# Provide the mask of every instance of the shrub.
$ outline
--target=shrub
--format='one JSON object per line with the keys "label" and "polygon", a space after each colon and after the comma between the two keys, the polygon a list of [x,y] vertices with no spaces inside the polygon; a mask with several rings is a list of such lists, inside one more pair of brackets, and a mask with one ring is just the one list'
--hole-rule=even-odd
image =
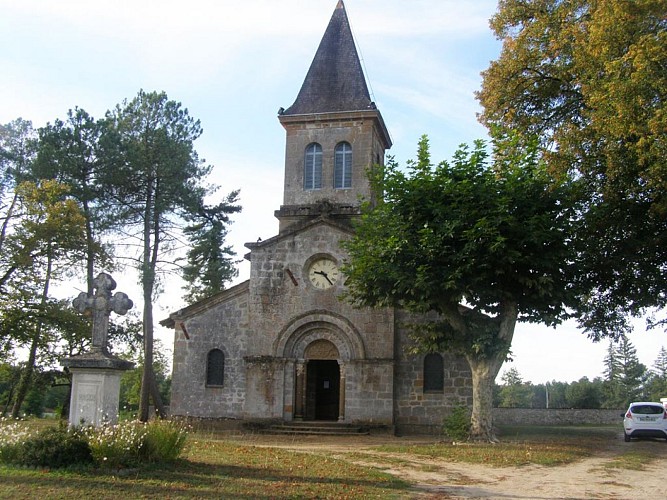
{"label": "shrub", "polygon": [[88,428],[87,435],[95,462],[102,466],[109,467],[124,467],[135,466],[144,462],[168,462],[177,459],[183,449],[187,436],[187,427],[183,424],[176,422],[164,420],[154,420],[147,423],[142,423],[138,421],[127,421],[114,425],[108,425],[98,428]]}
{"label": "shrub", "polygon": [[64,425],[47,428],[36,434],[30,434],[27,422],[2,420],[0,422],[0,463],[49,467],[54,468],[94,463],[100,466],[115,468],[136,466],[146,462],[167,462],[175,460],[180,456],[186,441],[188,428],[184,423],[162,420],[155,420],[146,424],[138,421],[126,421],[113,425],[109,424],[101,427],[92,427],[68,428]]}
{"label": "shrub", "polygon": [[154,420],[148,424],[145,443],[146,447],[146,457],[149,462],[170,462],[176,460],[180,455],[184,447],[186,441],[188,429],[187,425],[180,422],[164,420]]}
{"label": "shrub", "polygon": [[138,465],[145,454],[145,442],[147,430],[147,425],[137,421],[126,421],[114,425],[108,424],[98,428],[90,427],[85,430],[94,460],[98,465],[108,467],[129,467]]}
{"label": "shrub", "polygon": [[93,458],[87,440],[80,430],[68,428],[61,424],[61,426],[44,429],[34,436],[27,439],[20,445],[14,460],[24,465],[57,468],[70,466],[92,464]]}
{"label": "shrub", "polygon": [[0,463],[17,463],[22,444],[33,435],[23,421],[2,418],[0,421]]}
{"label": "shrub", "polygon": [[465,406],[456,406],[449,415],[443,419],[443,431],[444,435],[455,441],[464,441],[468,439],[470,435],[470,418],[468,410]]}

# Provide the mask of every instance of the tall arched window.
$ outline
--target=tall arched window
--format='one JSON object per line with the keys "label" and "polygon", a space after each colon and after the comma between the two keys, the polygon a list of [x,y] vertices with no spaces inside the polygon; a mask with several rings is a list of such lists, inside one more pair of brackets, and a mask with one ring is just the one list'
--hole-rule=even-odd
{"label": "tall arched window", "polygon": [[214,349],[208,352],[207,359],[206,384],[208,386],[222,386],[224,382],[224,353],[219,349]]}
{"label": "tall arched window", "polygon": [[346,142],[341,142],[335,147],[334,176],[334,188],[338,189],[345,188],[351,188],[352,180],[352,148],[350,144]]}
{"label": "tall arched window", "polygon": [[316,143],[308,145],[305,152],[304,171],[304,190],[322,189],[322,149],[320,145]]}
{"label": "tall arched window", "polygon": [[442,392],[444,389],[444,365],[442,356],[437,353],[430,353],[424,357],[424,384],[423,388],[424,392]]}

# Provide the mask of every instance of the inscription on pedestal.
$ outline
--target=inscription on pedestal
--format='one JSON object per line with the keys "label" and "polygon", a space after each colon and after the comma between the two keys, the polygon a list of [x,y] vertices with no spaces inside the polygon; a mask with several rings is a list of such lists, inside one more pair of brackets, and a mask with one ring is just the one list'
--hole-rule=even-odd
{"label": "inscription on pedestal", "polygon": [[87,383],[79,385],[77,399],[79,422],[81,424],[93,424],[97,420],[96,416],[97,409],[100,405],[99,396],[99,392],[100,384],[93,384]]}

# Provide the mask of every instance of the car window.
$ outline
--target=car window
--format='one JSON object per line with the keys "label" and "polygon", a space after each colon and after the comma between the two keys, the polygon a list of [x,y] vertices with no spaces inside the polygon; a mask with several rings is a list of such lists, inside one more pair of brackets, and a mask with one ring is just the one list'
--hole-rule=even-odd
{"label": "car window", "polygon": [[652,405],[633,405],[631,408],[631,412],[635,414],[653,415],[657,414],[661,414],[665,411],[662,406]]}

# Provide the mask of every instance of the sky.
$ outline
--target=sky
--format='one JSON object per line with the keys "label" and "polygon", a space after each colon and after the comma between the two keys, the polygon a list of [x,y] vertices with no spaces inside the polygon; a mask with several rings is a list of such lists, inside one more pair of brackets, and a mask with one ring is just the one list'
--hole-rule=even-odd
{"label": "sky", "polygon": [[[0,0],[0,124],[21,117],[40,127],[59,118],[65,120],[68,110],[79,106],[97,119],[124,100],[132,100],[140,90],[162,91],[188,109],[190,115],[201,122],[204,133],[195,143],[195,149],[213,168],[209,182],[220,186],[218,197],[238,188],[243,209],[230,228],[229,242],[241,258],[248,251],[243,244],[277,235],[278,223],[272,214],[282,203],[285,134],[276,116],[279,107],[288,108],[294,101],[338,0],[93,0]],[[450,159],[458,145],[487,137],[475,115],[481,110],[473,94],[481,85],[480,73],[499,55],[501,44],[488,28],[488,19],[496,12],[497,0],[345,0],[345,6],[373,98],[382,114],[394,144],[389,153],[401,164],[415,156],[418,140],[424,133],[429,136],[433,161]],[[601,376],[608,342],[594,344],[570,322],[555,329],[519,324],[512,347],[513,361],[502,369],[516,367],[525,382],[568,381]],[[667,334],[662,331],[645,331],[641,322],[631,338],[641,362],[651,368],[661,347],[667,345]],[[156,306],[156,320],[184,306],[180,281],[171,279]],[[141,292],[129,271],[115,277],[121,290],[138,300]],[[170,330],[160,330],[155,333],[169,347],[174,339]],[[249,262],[240,263],[238,283],[249,277]]]}

